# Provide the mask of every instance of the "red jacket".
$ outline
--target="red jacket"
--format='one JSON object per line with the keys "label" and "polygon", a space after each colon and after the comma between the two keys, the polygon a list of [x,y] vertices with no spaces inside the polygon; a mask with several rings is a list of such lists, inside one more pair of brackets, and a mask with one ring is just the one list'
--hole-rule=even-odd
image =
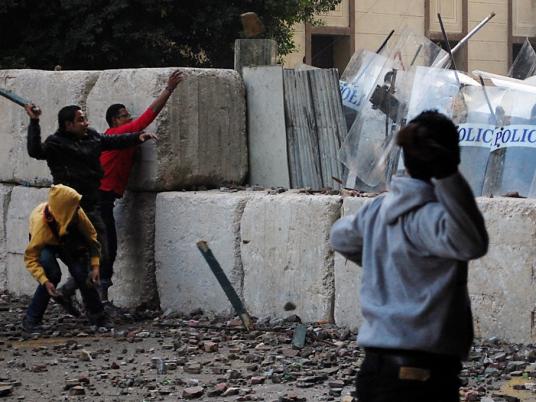
{"label": "red jacket", "polygon": [[[115,193],[119,196],[122,196],[127,185],[129,176],[133,163],[133,159],[136,147],[127,149],[102,151],[100,158],[100,162],[104,172],[104,176],[101,181],[100,190],[105,191],[111,191]],[[115,135],[136,132],[144,130],[155,118],[157,114],[149,107],[143,114],[136,119],[124,125],[107,129],[104,134],[109,135]]]}

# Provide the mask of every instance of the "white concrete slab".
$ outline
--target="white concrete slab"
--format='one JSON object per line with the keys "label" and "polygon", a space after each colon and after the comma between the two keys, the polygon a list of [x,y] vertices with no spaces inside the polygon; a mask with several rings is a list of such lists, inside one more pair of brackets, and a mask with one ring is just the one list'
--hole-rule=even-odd
{"label": "white concrete slab", "polygon": [[25,267],[23,255],[29,240],[29,217],[34,208],[42,202],[46,202],[48,195],[48,188],[44,188],[40,189],[20,186],[15,186],[12,190],[7,212],[6,225],[6,229],[7,239],[6,243],[7,263],[7,289],[15,295],[29,295],[34,293],[37,283]]}
{"label": "white concrete slab", "polygon": [[141,193],[127,192],[124,197],[117,202],[114,212],[118,239],[118,251],[114,268],[113,285],[110,289],[110,297],[114,304],[125,307],[137,307],[141,305],[158,304],[158,298],[155,275],[154,250],[155,207],[156,193]]}
{"label": "white concrete slab", "polygon": [[536,201],[510,198],[479,198],[478,203],[484,215],[490,239],[489,253],[484,257],[471,263],[469,267],[469,288],[472,301],[476,335],[486,338],[494,336],[513,342],[533,343],[536,339],[536,294],[535,290],[536,246]]}
{"label": "white concrete slab", "polygon": [[238,294],[242,295],[242,284],[243,270],[240,255],[240,223],[243,210],[250,195],[246,192],[234,193],[221,193],[217,191],[207,192],[171,192],[158,194],[156,201],[156,221],[155,244],[156,277],[162,309],[188,313],[197,308],[201,308],[208,313],[219,314],[230,313],[232,309],[231,305],[196,245],[198,240],[205,240]]}
{"label": "white concrete slab", "polygon": [[[296,313],[304,321],[333,320],[334,278],[333,267],[334,263],[333,254],[328,245],[329,228],[340,215],[340,197],[289,193],[279,195],[254,198],[247,203],[241,223],[241,252],[244,269],[244,299],[249,312],[256,316],[284,317]],[[290,312],[285,310],[286,303],[292,303],[296,308]]]}
{"label": "white concrete slab", "polygon": [[[138,191],[167,191],[202,185],[219,186],[227,182],[243,182],[247,172],[247,144],[245,120],[245,92],[242,80],[238,73],[232,70],[181,68],[185,76],[158,117],[147,130],[159,134],[159,140],[146,143],[140,146],[141,152],[131,177],[129,187]],[[88,114],[93,126],[102,131],[108,128],[104,118],[107,107],[114,103],[123,103],[135,115],[141,115],[164,87],[173,68],[152,68],[144,69],[105,70],[101,72],[98,80],[89,95],[87,101]]]}
{"label": "white concrete slab", "polygon": [[[336,252],[335,257],[335,306],[334,313],[335,323],[340,326],[356,329],[361,325],[362,319],[361,309],[359,299],[359,295],[361,284],[362,268],[356,264],[348,260]],[[361,207],[371,200],[370,198],[351,197],[343,199],[342,216],[345,216],[357,213]]]}
{"label": "white concrete slab", "polygon": [[290,188],[290,181],[288,164],[287,141],[285,119],[282,66],[260,66],[258,67],[244,67],[242,73],[246,88],[247,98],[249,161],[249,184],[267,187],[278,186]]}

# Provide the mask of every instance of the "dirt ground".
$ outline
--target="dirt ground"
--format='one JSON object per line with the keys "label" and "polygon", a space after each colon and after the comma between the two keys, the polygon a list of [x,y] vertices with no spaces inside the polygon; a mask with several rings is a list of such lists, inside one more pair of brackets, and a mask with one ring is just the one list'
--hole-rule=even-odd
{"label": "dirt ground", "polygon": [[[199,310],[186,317],[152,311],[133,311],[128,314],[129,321],[108,332],[95,331],[83,320],[64,315],[58,306],[51,304],[45,318],[47,324],[42,334],[27,335],[21,332],[20,324],[28,298],[15,299],[5,294],[0,296],[0,401],[169,401],[186,400],[209,401],[352,401],[353,382],[363,355],[357,347],[354,333],[330,324],[308,324],[305,345],[300,349],[291,344],[300,318],[291,315],[287,320],[259,320],[255,331],[247,333],[236,319],[207,318]],[[478,341],[461,375],[465,386],[461,392],[464,400],[489,402],[512,401],[536,402],[532,378],[536,371],[536,352],[529,346],[506,344],[493,340]]]}

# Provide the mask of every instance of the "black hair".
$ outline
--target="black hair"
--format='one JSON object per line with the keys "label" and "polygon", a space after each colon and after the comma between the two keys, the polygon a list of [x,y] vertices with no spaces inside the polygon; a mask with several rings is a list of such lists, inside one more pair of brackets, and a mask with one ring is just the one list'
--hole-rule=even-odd
{"label": "black hair", "polygon": [[120,110],[126,108],[125,105],[121,104],[112,104],[112,105],[108,107],[105,117],[109,127],[112,127],[113,122],[113,118],[114,118],[118,117],[119,113]]}
{"label": "black hair", "polygon": [[457,128],[451,119],[435,110],[429,110],[421,113],[416,117],[410,121],[408,125],[401,129],[397,135],[396,141],[398,145],[402,147],[404,158],[404,163],[411,176],[417,178],[427,180],[432,177],[433,168],[436,164],[441,162],[440,156],[447,152],[456,155],[459,161],[459,137]]}
{"label": "black hair", "polygon": [[76,105],[70,105],[62,108],[58,113],[58,127],[59,131],[65,131],[65,126],[66,122],[74,122],[76,114],[77,111],[81,110],[81,107]]}

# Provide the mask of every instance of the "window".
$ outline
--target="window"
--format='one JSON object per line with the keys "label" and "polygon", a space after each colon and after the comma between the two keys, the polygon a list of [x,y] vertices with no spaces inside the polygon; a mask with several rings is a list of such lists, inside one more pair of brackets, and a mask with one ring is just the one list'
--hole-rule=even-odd
{"label": "window", "polygon": [[343,72],[351,56],[351,46],[350,37],[343,35],[323,35],[313,34],[311,38],[311,64],[316,67],[323,68],[337,68],[340,74]]}

